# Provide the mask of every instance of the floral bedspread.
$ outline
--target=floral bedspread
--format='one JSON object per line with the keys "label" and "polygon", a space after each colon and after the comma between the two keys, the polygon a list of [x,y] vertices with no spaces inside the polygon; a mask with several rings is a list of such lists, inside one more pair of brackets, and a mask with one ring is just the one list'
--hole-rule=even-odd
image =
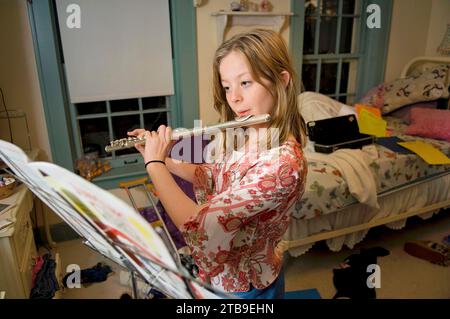
{"label": "floral bedspread", "polygon": [[[333,212],[357,201],[350,193],[347,183],[342,177],[340,172],[333,167],[322,162],[309,161],[308,164],[308,172],[304,195],[295,205],[292,217],[296,219],[307,219]],[[377,186],[377,193],[379,194],[393,189],[402,185],[415,182],[443,172],[450,172],[450,165],[430,165],[418,156],[414,154],[402,154],[396,153],[380,145],[374,144],[378,153],[378,158],[371,161],[369,166],[374,175]],[[450,142],[405,135],[402,134],[406,127],[400,120],[392,117],[387,117],[388,125],[388,129],[392,131],[392,134],[406,141],[420,140],[431,144],[450,157]]]}

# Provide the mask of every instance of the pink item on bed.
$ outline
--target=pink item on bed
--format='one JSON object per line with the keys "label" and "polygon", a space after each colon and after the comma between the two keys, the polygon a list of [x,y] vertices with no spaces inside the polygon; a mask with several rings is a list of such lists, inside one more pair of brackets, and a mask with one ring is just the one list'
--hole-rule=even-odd
{"label": "pink item on bed", "polygon": [[384,99],[385,87],[384,83],[382,83],[371,89],[360,99],[359,103],[369,105],[380,109],[383,107],[384,103]]}
{"label": "pink item on bed", "polygon": [[403,123],[408,124],[410,124],[410,111],[414,108],[421,108],[436,109],[437,107],[437,101],[433,101],[429,102],[421,102],[408,105],[396,110],[388,115],[397,118],[401,119]]}
{"label": "pink item on bed", "polygon": [[405,134],[418,136],[445,140],[450,142],[450,110],[444,110],[424,108],[413,108],[410,113],[410,117],[411,123],[406,130]]}

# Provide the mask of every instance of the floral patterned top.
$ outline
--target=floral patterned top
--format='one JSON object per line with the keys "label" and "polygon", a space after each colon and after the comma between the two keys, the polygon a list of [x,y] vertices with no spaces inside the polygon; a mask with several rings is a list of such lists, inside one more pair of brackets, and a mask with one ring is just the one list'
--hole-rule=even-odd
{"label": "floral patterned top", "polygon": [[248,291],[251,283],[256,289],[262,289],[270,285],[279,274],[282,264],[282,255],[276,248],[288,226],[293,205],[303,195],[307,170],[307,166],[300,144],[294,140],[289,140],[278,147],[264,151],[257,155],[256,160],[251,155],[237,152],[220,162],[199,165],[195,171],[194,188],[198,203],[202,205],[199,213],[187,220],[181,229],[194,259],[200,270],[200,277],[205,280],[209,279],[211,286],[227,292],[239,292]]}

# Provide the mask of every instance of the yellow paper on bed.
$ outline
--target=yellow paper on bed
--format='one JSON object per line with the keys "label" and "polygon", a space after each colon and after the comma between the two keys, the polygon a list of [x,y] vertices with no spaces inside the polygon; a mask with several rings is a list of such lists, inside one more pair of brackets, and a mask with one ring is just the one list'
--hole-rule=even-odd
{"label": "yellow paper on bed", "polygon": [[443,153],[432,145],[421,141],[411,141],[409,142],[398,142],[398,144],[414,152],[422,158],[429,164],[450,164],[450,159]]}
{"label": "yellow paper on bed", "polygon": [[371,112],[365,109],[361,109],[359,113],[358,122],[359,129],[360,133],[366,134],[373,135],[377,137],[383,137],[387,136],[386,134],[387,122],[377,116]]}

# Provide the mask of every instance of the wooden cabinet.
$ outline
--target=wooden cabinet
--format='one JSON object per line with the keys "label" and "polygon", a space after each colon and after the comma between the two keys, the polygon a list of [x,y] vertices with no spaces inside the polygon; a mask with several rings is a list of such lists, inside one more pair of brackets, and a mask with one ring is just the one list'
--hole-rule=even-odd
{"label": "wooden cabinet", "polygon": [[37,256],[37,252],[34,239],[30,213],[33,207],[33,197],[31,192],[23,184],[17,188],[15,193],[8,198],[8,201],[12,202],[16,205],[7,212],[15,222],[7,228],[0,231],[0,291],[6,291],[5,299],[24,298],[29,298],[29,294],[32,287],[32,271],[34,260]]}

